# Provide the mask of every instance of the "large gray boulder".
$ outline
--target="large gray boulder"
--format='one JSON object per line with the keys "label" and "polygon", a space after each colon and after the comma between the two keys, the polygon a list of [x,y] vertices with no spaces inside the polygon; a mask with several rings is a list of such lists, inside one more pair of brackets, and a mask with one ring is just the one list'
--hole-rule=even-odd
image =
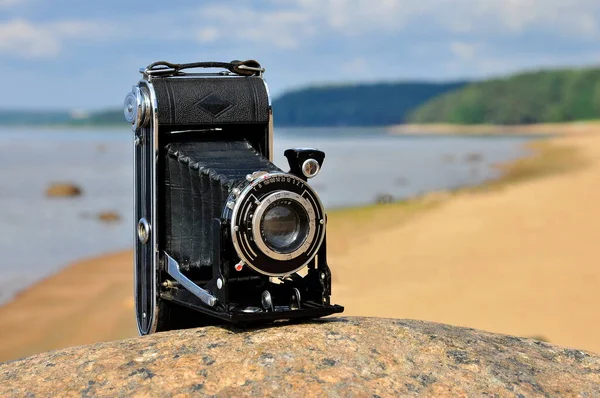
{"label": "large gray boulder", "polygon": [[416,394],[441,395],[559,396],[580,394],[600,397],[600,356],[579,350],[562,348],[544,342],[419,321],[369,318],[332,318],[301,324],[284,324],[274,327],[247,330],[213,327],[161,333],[150,336],[64,349],[0,364],[0,396],[43,396],[58,395],[87,396],[164,396],[198,394],[224,396],[392,396]]}

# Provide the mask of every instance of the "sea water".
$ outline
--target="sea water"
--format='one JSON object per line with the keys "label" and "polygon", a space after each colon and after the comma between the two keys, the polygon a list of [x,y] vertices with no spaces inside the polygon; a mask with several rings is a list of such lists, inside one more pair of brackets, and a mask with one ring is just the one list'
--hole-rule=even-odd
{"label": "sea water", "polygon": [[[129,129],[38,129],[1,127],[0,132],[0,271],[0,303],[6,302],[17,292],[78,259],[132,247],[133,237],[132,197],[133,193],[132,154],[133,137]],[[311,181],[327,209],[372,204],[381,196],[400,200],[429,192],[479,184],[500,175],[494,166],[527,155],[522,143],[530,138],[523,136],[441,136],[434,135],[400,136],[389,135],[383,128],[311,128],[293,129],[277,128],[274,145],[275,163],[284,170],[289,169],[282,151],[292,147],[315,147],[327,153],[321,173]],[[46,188],[53,182],[73,183],[82,189],[82,196],[70,198],[50,198],[45,195]],[[122,218],[118,221],[110,223],[99,221],[98,214],[105,211],[116,212]]]}

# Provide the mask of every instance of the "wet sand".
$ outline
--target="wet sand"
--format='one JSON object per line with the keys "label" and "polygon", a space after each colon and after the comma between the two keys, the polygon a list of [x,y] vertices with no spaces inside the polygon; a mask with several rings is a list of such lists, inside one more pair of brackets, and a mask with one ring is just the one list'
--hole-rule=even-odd
{"label": "wet sand", "polygon": [[133,315],[133,305],[132,252],[127,251],[86,260],[70,266],[53,276],[44,280],[19,294],[15,299],[0,308],[0,362],[52,349],[136,336],[137,331]]}
{"label": "wet sand", "polygon": [[[437,194],[405,203],[331,212],[329,219],[329,262],[334,276],[333,301],[346,306],[346,314],[421,319],[471,327],[520,336],[541,338],[560,345],[600,352],[600,312],[598,308],[600,298],[600,125],[591,123],[584,128],[564,126],[565,135],[551,140],[552,145],[573,147],[586,166],[573,170],[485,190],[471,190],[455,194]],[[13,301],[0,308],[0,362],[56,348],[124,338],[137,335],[133,314],[132,289],[132,254],[128,251],[79,262],[19,294]]]}

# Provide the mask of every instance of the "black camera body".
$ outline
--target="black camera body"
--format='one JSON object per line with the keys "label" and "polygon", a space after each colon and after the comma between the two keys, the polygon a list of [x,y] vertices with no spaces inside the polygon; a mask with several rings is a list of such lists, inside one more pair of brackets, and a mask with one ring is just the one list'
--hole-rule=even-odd
{"label": "black camera body", "polygon": [[[268,322],[282,319],[311,318],[342,312],[343,306],[330,304],[331,275],[326,258],[326,214],[317,194],[306,182],[321,169],[325,154],[315,149],[303,148],[285,150],[291,171],[285,173],[272,163],[273,130],[271,102],[261,66],[255,61],[233,61],[229,63],[201,62],[190,64],[154,63],[141,70],[143,78],[126,97],[124,112],[134,131],[134,145],[135,293],[135,308],[139,331],[141,335],[167,330],[228,322],[241,323]],[[219,73],[189,73],[191,68],[223,68]]]}

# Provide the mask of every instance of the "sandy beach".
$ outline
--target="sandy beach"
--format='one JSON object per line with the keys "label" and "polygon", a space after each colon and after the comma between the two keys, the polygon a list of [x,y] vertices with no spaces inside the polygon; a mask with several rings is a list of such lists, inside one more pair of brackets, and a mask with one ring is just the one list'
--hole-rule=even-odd
{"label": "sandy beach", "polygon": [[[552,125],[552,131],[533,126],[531,132],[561,132],[561,136],[547,140],[545,145],[566,150],[571,156],[549,159],[534,176],[456,193],[440,193],[407,202],[330,212],[329,221],[329,262],[334,276],[333,301],[346,306],[345,314],[430,320],[520,336],[541,338],[559,345],[600,352],[600,311],[600,243],[600,123]],[[19,294],[13,301],[0,308],[0,362],[56,348],[136,336],[132,297],[132,252],[126,251],[79,262]],[[541,151],[541,157],[563,152]],[[406,127],[411,134],[420,130]]]}

